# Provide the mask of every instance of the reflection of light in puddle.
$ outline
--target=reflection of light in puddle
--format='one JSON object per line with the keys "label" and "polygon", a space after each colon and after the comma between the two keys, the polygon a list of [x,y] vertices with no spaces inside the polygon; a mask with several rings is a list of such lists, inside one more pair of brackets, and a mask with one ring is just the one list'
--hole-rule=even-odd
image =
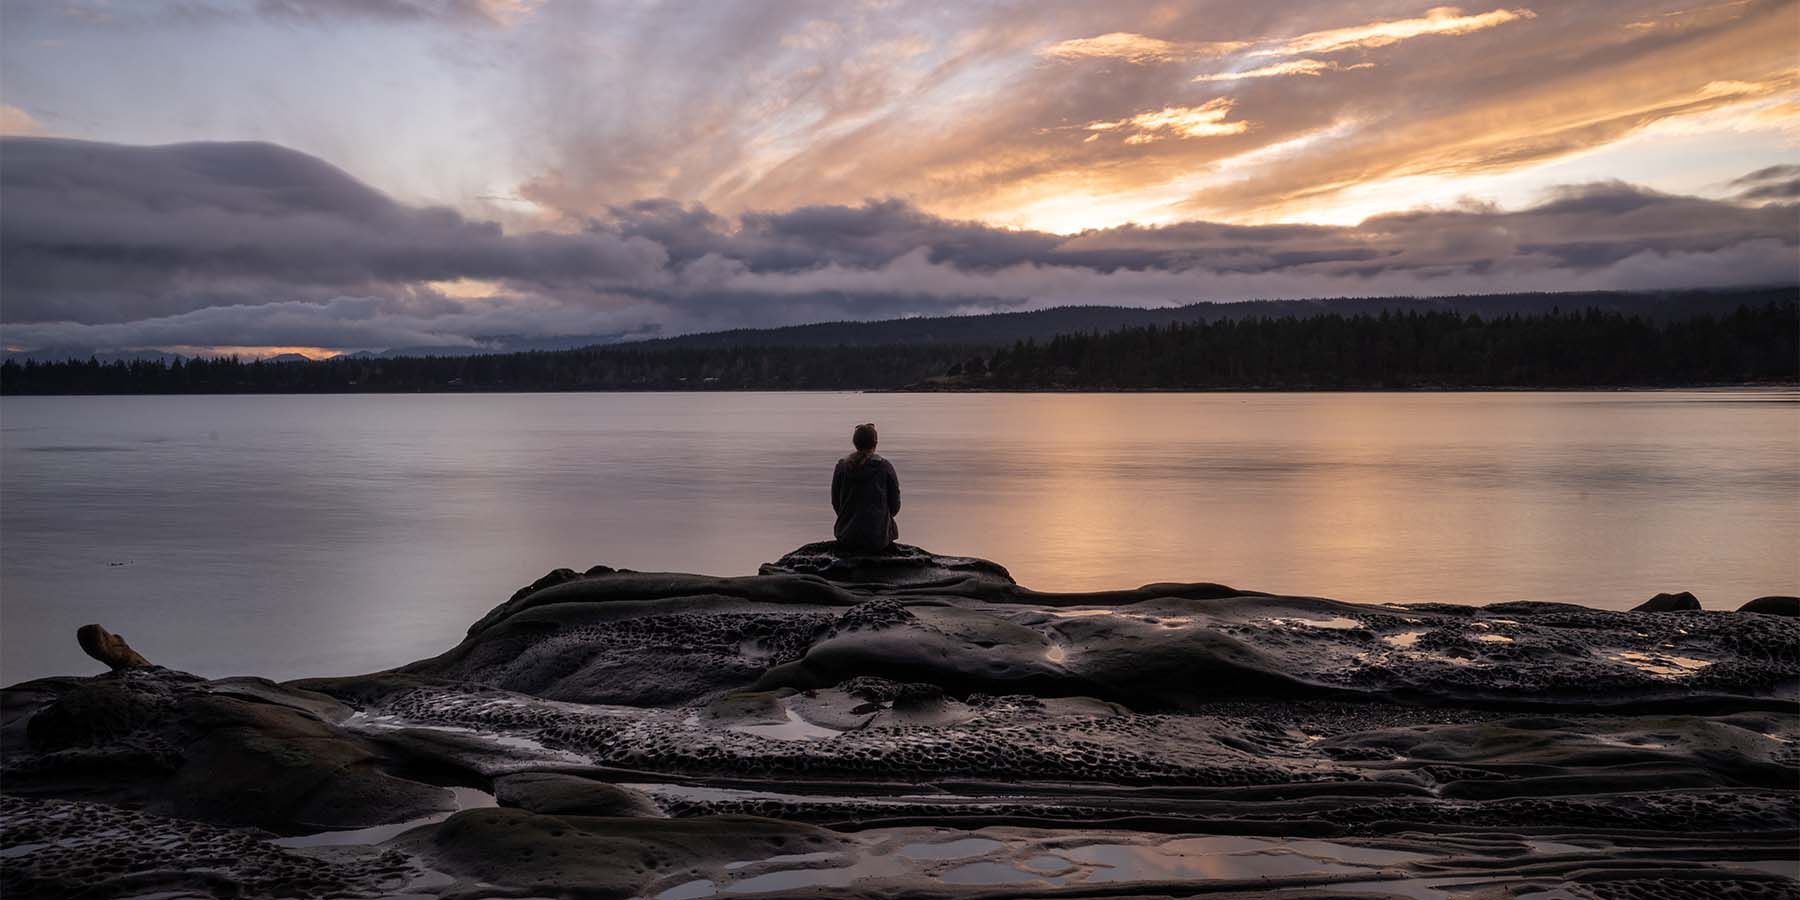
{"label": "reflection of light in puddle", "polygon": [[1204,620],[1201,616],[1173,614],[1153,614],[1138,612],[1129,612],[1113,609],[1076,608],[1044,610],[1047,614],[1057,618],[1068,619],[1078,619],[1107,617],[1160,626],[1166,628],[1181,628],[1199,624]]}
{"label": "reflection of light in puddle", "polygon": [[1382,641],[1390,646],[1403,649],[1413,647],[1424,633],[1421,629],[1383,637]]}
{"label": "reflection of light in puddle", "polygon": [[979,862],[961,866],[947,871],[939,876],[940,880],[949,884],[972,885],[991,884],[1016,884],[1040,881],[1042,876],[1021,870],[1012,866],[996,862]]}
{"label": "reflection of light in puddle", "polygon": [[1056,663],[1061,663],[1065,661],[1067,656],[1065,648],[1060,645],[1052,644],[1045,651],[1044,656],[1048,661]]}
{"label": "reflection of light in puddle", "polygon": [[516,734],[451,725],[417,723],[397,716],[385,715],[370,715],[359,712],[344,722],[345,728],[369,731],[408,730],[469,736],[477,743],[482,743],[535,756],[571,762],[586,761],[582,756],[566,751],[553,749],[534,739]]}
{"label": "reflection of light in puddle", "polygon": [[728,870],[734,870],[762,863],[773,864],[792,864],[828,861],[840,855],[831,851],[818,851],[804,854],[789,854],[779,855],[760,860],[745,860],[730,862],[724,867]]}
{"label": "reflection of light in puddle", "polygon": [[1711,666],[1713,661],[1674,655],[1650,654],[1634,651],[1622,651],[1605,656],[1609,660],[1626,664],[1646,672],[1663,677],[1674,678],[1694,673]]}
{"label": "reflection of light in puddle", "polygon": [[797,869],[772,872],[756,876],[732,883],[724,888],[725,893],[757,893],[773,891],[787,891],[812,887],[846,887],[859,876],[857,870],[851,867],[828,869]]}
{"label": "reflection of light in puddle", "polygon": [[1341,616],[1324,619],[1312,619],[1300,617],[1282,618],[1275,618],[1268,620],[1273,624],[1288,627],[1298,626],[1332,630],[1350,630],[1362,627],[1358,620]]}
{"label": "reflection of light in puddle", "polygon": [[1480,635],[1475,635],[1473,639],[1480,642],[1489,643],[1514,643],[1514,639],[1508,636],[1496,634],[1482,634]]}
{"label": "reflection of light in puddle", "polygon": [[730,726],[730,730],[776,740],[819,740],[838,736],[842,732],[816,725],[807,721],[791,708],[784,708],[786,722],[767,724],[742,724]]}
{"label": "reflection of light in puddle", "polygon": [[1359,871],[1354,868],[1289,854],[1286,859],[1259,853],[1218,853],[1187,855],[1168,855],[1155,847],[1112,844],[1100,844],[1069,849],[1066,854],[1075,860],[1102,866],[1084,880],[1088,883],[1151,880],[1168,880],[1199,877],[1220,879],[1266,875],[1331,874]]}
{"label": "reflection of light in puddle", "polygon": [[455,810],[403,822],[351,830],[334,831],[270,840],[273,845],[291,848],[374,844],[383,842],[413,828],[443,821],[458,811],[480,808],[494,808],[497,804],[492,794],[472,788],[452,786],[451,791],[456,806]]}
{"label": "reflection of light in puddle", "polygon": [[1634,749],[1643,749],[1654,750],[1667,749],[1667,744],[1646,740],[1636,740],[1629,738],[1621,738],[1604,735],[1592,735],[1591,738],[1594,742],[1602,745]]}
{"label": "reflection of light in puddle", "polygon": [[897,852],[904,857],[916,860],[944,860],[959,859],[983,854],[1004,846],[1000,841],[986,838],[966,838],[942,843],[916,843],[903,846]]}
{"label": "reflection of light in puddle", "polygon": [[674,887],[657,894],[655,900],[694,900],[713,896],[716,892],[716,887],[713,881],[706,879],[697,879]]}

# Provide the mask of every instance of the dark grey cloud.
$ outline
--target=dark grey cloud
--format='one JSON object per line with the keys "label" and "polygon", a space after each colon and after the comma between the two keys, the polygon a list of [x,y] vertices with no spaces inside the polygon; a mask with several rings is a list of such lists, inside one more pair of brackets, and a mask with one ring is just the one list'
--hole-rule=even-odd
{"label": "dark grey cloud", "polygon": [[508,236],[495,224],[468,220],[452,209],[403,206],[316,158],[266,143],[203,143],[140,147],[51,139],[6,139],[0,158],[0,245],[6,256],[0,279],[7,321],[60,319],[100,322],[173,314],[211,305],[272,300],[294,292],[309,295],[369,292],[388,286],[463,278],[508,280],[531,284],[642,279],[660,270],[667,260],[659,244],[631,237],[545,233]]}
{"label": "dark grey cloud", "polygon": [[[1110,228],[1066,236],[944,219],[892,198],[726,217],[697,205],[654,199],[619,205],[570,232],[512,233],[447,209],[404,205],[315,158],[270,144],[224,143],[140,147],[21,137],[0,142],[0,331],[11,347],[300,346],[351,349],[397,346],[483,346],[508,337],[669,333],[718,328],[1027,308],[1074,303],[1159,305],[1217,299],[1611,288],[1655,288],[1794,281],[1800,222],[1791,203],[1749,204],[1659,193],[1620,182],[1565,187],[1530,209],[1472,207],[1382,215],[1353,226],[1188,223]],[[1751,189],[1777,184],[1789,173],[1765,171],[1745,176]]]}
{"label": "dark grey cloud", "polygon": [[1756,170],[1732,181],[1731,185],[1739,190],[1737,197],[1751,201],[1800,199],[1800,165],[1777,165]]}

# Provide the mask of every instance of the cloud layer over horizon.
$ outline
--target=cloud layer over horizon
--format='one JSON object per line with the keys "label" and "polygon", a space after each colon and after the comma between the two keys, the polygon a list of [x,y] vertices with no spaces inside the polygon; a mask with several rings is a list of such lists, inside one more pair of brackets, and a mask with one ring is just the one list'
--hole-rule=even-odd
{"label": "cloud layer over horizon", "polygon": [[947,219],[900,198],[723,214],[691,200],[643,199],[608,206],[556,229],[514,230],[444,207],[403,203],[313,156],[265,142],[135,146],[46,138],[8,138],[0,143],[0,323],[8,348],[306,348],[330,350],[488,346],[497,339],[646,335],[820,321],[1026,309],[1080,303],[1163,305],[1209,300],[1590,289],[1650,289],[1795,282],[1800,231],[1794,199],[1800,166],[1777,165],[1735,175],[1725,199],[1676,195],[1612,180],[1559,187],[1522,209],[1476,204],[1381,214],[1355,225],[1186,223],[1099,228],[1068,235]]}

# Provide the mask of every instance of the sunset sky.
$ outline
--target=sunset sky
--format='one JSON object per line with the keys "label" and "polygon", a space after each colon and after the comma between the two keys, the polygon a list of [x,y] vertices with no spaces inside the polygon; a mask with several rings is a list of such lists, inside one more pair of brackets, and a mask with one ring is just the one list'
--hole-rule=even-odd
{"label": "sunset sky", "polygon": [[1800,262],[1800,2],[1529,2],[1452,7],[1403,2],[722,2],[469,0],[5,1],[0,11],[0,325],[7,348],[341,351],[424,346],[516,346],[551,337],[665,334],[749,325],[1033,308],[1074,303],[1158,305],[1216,299],[1695,286],[1796,281]]}

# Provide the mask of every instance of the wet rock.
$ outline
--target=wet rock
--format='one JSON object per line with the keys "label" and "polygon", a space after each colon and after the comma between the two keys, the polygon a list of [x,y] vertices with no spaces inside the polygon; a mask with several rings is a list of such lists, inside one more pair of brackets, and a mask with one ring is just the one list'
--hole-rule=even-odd
{"label": "wet rock", "polygon": [[663,813],[650,798],[638,792],[611,784],[573,775],[549,772],[525,772],[503,776],[494,780],[494,795],[500,806],[520,808],[534,813],[618,817],[661,817]]}
{"label": "wet rock", "polygon": [[1800,617],[1800,597],[1786,596],[1766,596],[1751,600],[1739,608],[1738,612],[1756,613],[1792,617]]}
{"label": "wet rock", "polygon": [[133,805],[153,814],[256,827],[283,834],[361,827],[414,818],[453,808],[444,789],[386,774],[378,748],[335,724],[350,714],[330,698],[261,682],[232,680],[216,683],[158,667],[136,667],[91,678],[29,683],[6,690],[9,717],[24,717],[25,727],[9,731],[0,752],[9,794],[76,797]]}
{"label": "wet rock", "polygon": [[1702,608],[1697,598],[1691,593],[1686,591],[1677,593],[1660,593],[1636,607],[1631,611],[1658,613],[1688,611],[1696,611]]}
{"label": "wet rock", "polygon": [[399,851],[371,848],[324,859],[277,847],[249,833],[97,803],[9,796],[0,799],[0,893],[10,898],[191,897],[375,897],[401,895],[423,872]]}
{"label": "wet rock", "polygon": [[1016,585],[1005,568],[993,562],[976,558],[943,556],[909,545],[896,543],[881,551],[851,551],[841,548],[834,540],[805,545],[762,567],[761,574],[806,574],[841,583],[911,587],[953,584],[959,582],[1006,586]]}
{"label": "wet rock", "polygon": [[815,826],[744,816],[656,820],[537,814],[519,808],[462,811],[439,825],[418,829],[398,839],[395,844],[424,858],[433,868],[462,877],[473,888],[476,883],[504,887],[510,895],[519,892],[554,896],[625,897],[652,895],[687,879],[699,865],[721,866],[729,860],[750,860],[839,849],[850,844],[846,838]]}

